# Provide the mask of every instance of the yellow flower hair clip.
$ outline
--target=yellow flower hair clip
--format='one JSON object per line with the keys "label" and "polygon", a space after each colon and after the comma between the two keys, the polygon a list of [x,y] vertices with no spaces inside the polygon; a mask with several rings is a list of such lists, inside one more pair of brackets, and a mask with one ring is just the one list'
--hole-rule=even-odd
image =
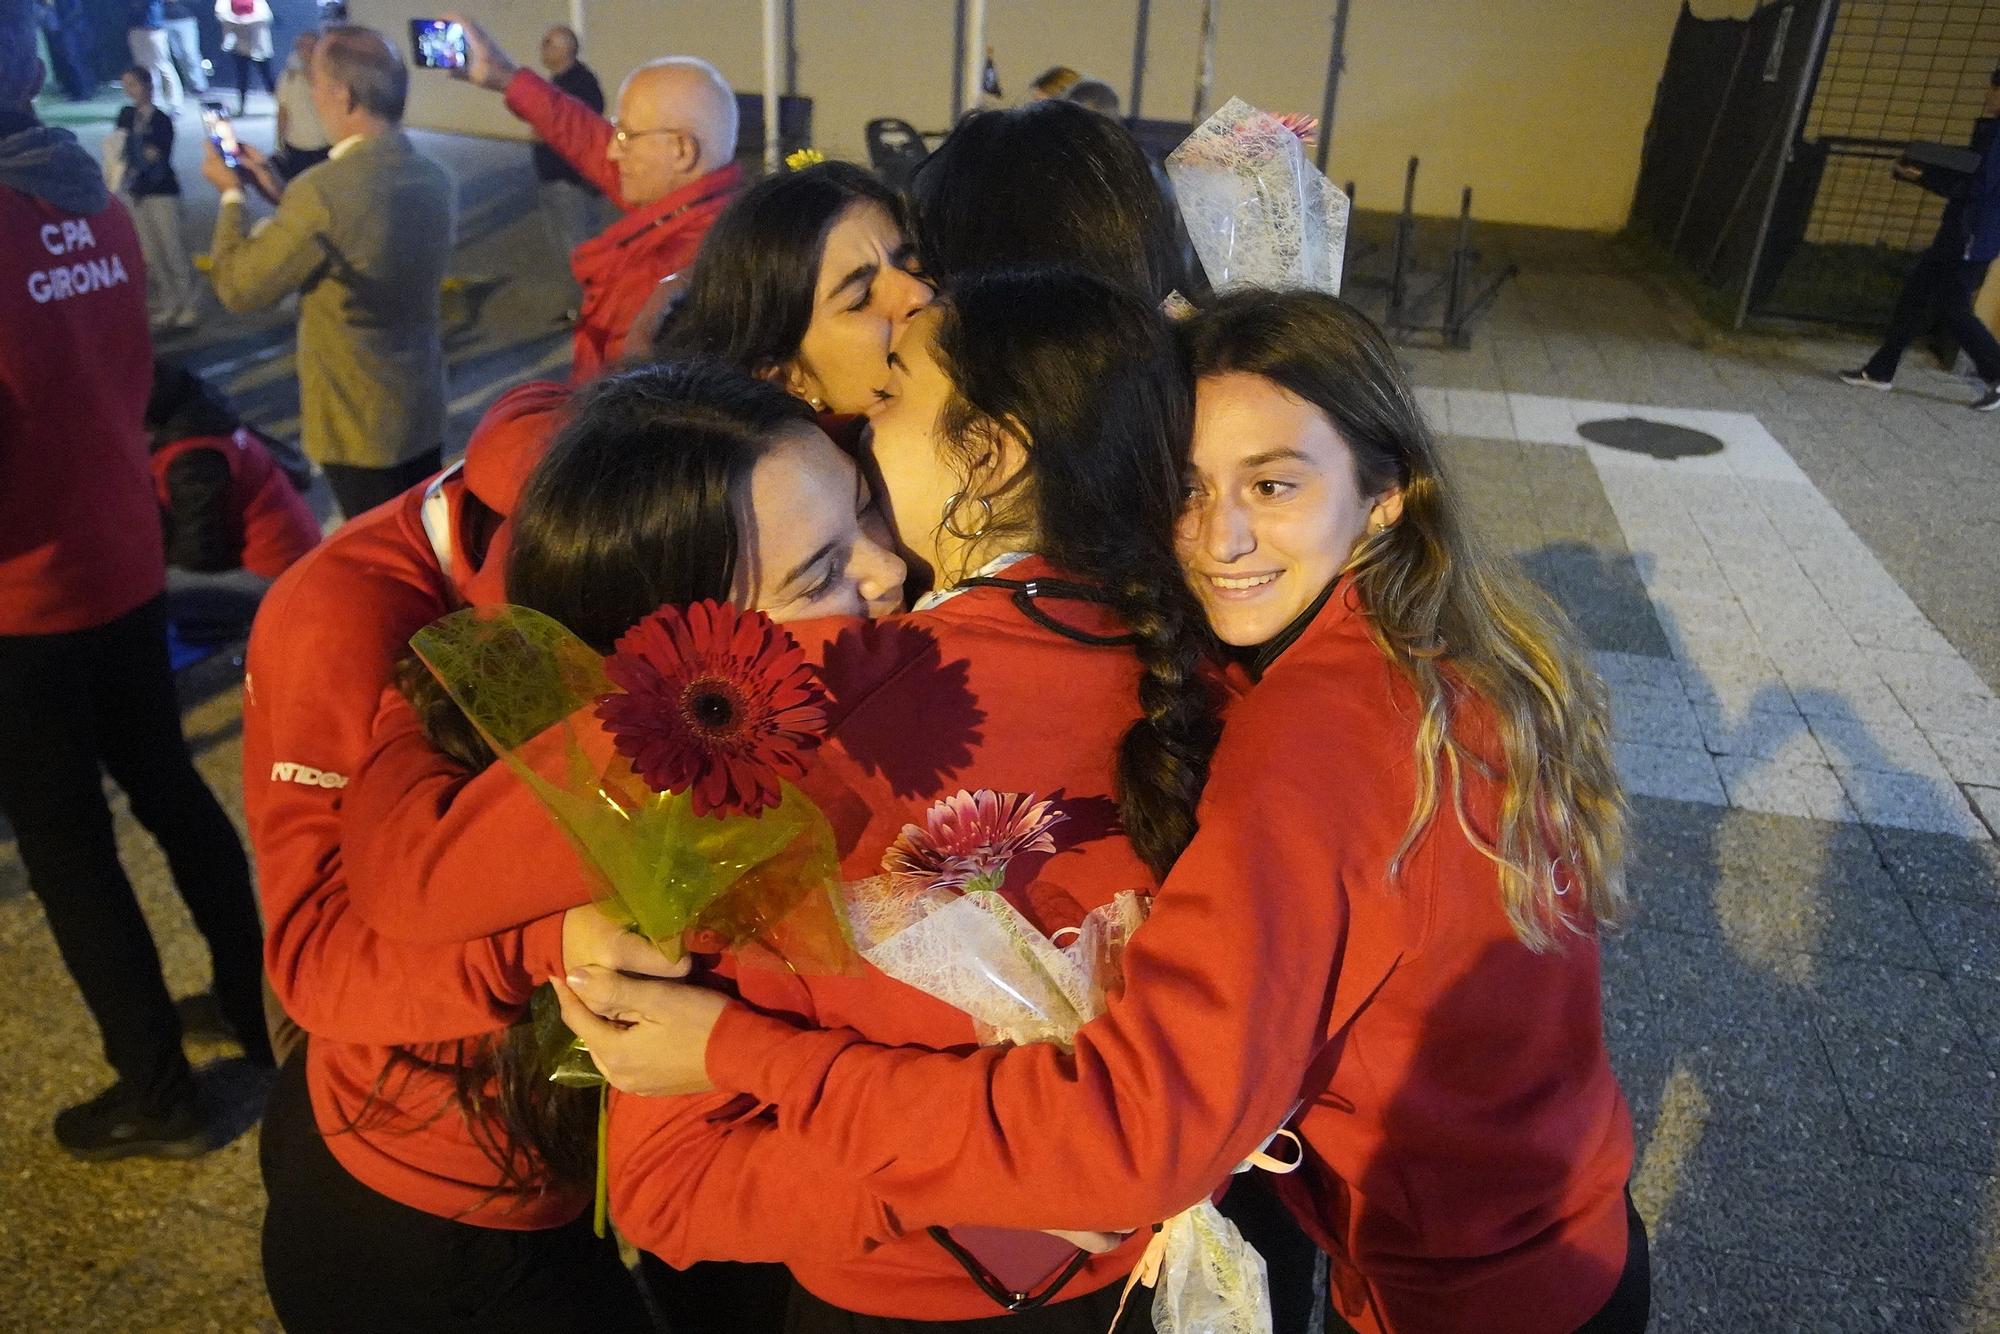
{"label": "yellow flower hair clip", "polygon": [[788,155],[784,160],[787,167],[795,171],[826,162],[826,156],[816,148],[807,147],[796,150]]}

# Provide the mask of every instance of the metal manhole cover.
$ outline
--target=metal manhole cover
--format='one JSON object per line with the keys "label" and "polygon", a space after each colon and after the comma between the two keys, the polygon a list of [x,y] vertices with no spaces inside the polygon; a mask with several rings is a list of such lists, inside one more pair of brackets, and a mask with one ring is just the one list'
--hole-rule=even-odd
{"label": "metal manhole cover", "polygon": [[1724,450],[1724,443],[1713,435],[1687,427],[1635,417],[1589,421],[1578,425],[1578,433],[1593,443],[1662,460],[1668,460],[1717,454]]}

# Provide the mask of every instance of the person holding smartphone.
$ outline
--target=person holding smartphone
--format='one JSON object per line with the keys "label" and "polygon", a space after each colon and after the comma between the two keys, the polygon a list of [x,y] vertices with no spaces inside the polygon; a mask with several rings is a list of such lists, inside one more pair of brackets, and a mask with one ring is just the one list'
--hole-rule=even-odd
{"label": "person holding smartphone", "polygon": [[740,168],[734,163],[739,118],[734,91],[712,64],[694,57],[663,57],[640,65],[619,89],[615,122],[512,59],[484,29],[455,13],[441,17],[464,28],[468,60],[453,76],[506,95],[507,108],[529,124],[538,138],[609,199],[624,216],[573,250],[570,266],[583,295],[574,335],[573,381],[584,381],[621,356],[629,329],[662,279],[690,268],[709,227],[743,185]]}
{"label": "person holding smartphone", "polygon": [[203,174],[223,194],[212,245],[214,286],[224,306],[234,311],[258,310],[300,290],[298,352],[303,447],[326,474],[344,513],[351,519],[439,470],[446,397],[438,296],[452,247],[454,202],[451,180],[439,165],[418,153],[400,127],[407,91],[407,68],[394,46],[373,28],[343,25],[324,30],[312,57],[310,91],[321,122],[332,142],[328,161],[285,184],[266,156],[246,143],[238,145],[243,169],[278,204],[269,224],[249,234],[243,183],[212,143]]}

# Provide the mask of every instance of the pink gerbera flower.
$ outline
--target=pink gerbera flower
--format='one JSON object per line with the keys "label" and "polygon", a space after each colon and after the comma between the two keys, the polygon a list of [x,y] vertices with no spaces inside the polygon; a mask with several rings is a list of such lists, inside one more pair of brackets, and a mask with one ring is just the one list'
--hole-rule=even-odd
{"label": "pink gerbera flower", "polygon": [[825,698],[795,640],[761,611],[743,611],[729,604],[703,600],[684,609],[665,606],[625,632],[604,664],[607,676],[621,690],[598,698],[595,712],[612,733],[615,747],[649,786],[661,792],[691,791],[694,813],[739,812],[753,814],[780,803],[782,780],[801,778],[825,728]]}
{"label": "pink gerbera flower", "polygon": [[967,892],[977,889],[998,890],[1012,857],[1029,852],[1054,853],[1055,845],[1049,831],[1066,817],[1054,811],[1052,801],[1036,801],[1034,794],[999,793],[984,789],[974,793],[963,790],[930,806],[921,825],[907,823],[884,855],[883,870],[894,877]]}

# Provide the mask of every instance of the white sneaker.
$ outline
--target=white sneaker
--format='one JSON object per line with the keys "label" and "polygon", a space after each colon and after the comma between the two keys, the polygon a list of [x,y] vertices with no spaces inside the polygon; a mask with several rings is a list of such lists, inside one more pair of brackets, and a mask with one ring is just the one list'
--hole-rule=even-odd
{"label": "white sneaker", "polygon": [[1840,381],[1851,386],[1864,387],[1886,392],[1893,389],[1893,382],[1878,380],[1871,377],[1864,368],[1841,372],[1837,375]]}

